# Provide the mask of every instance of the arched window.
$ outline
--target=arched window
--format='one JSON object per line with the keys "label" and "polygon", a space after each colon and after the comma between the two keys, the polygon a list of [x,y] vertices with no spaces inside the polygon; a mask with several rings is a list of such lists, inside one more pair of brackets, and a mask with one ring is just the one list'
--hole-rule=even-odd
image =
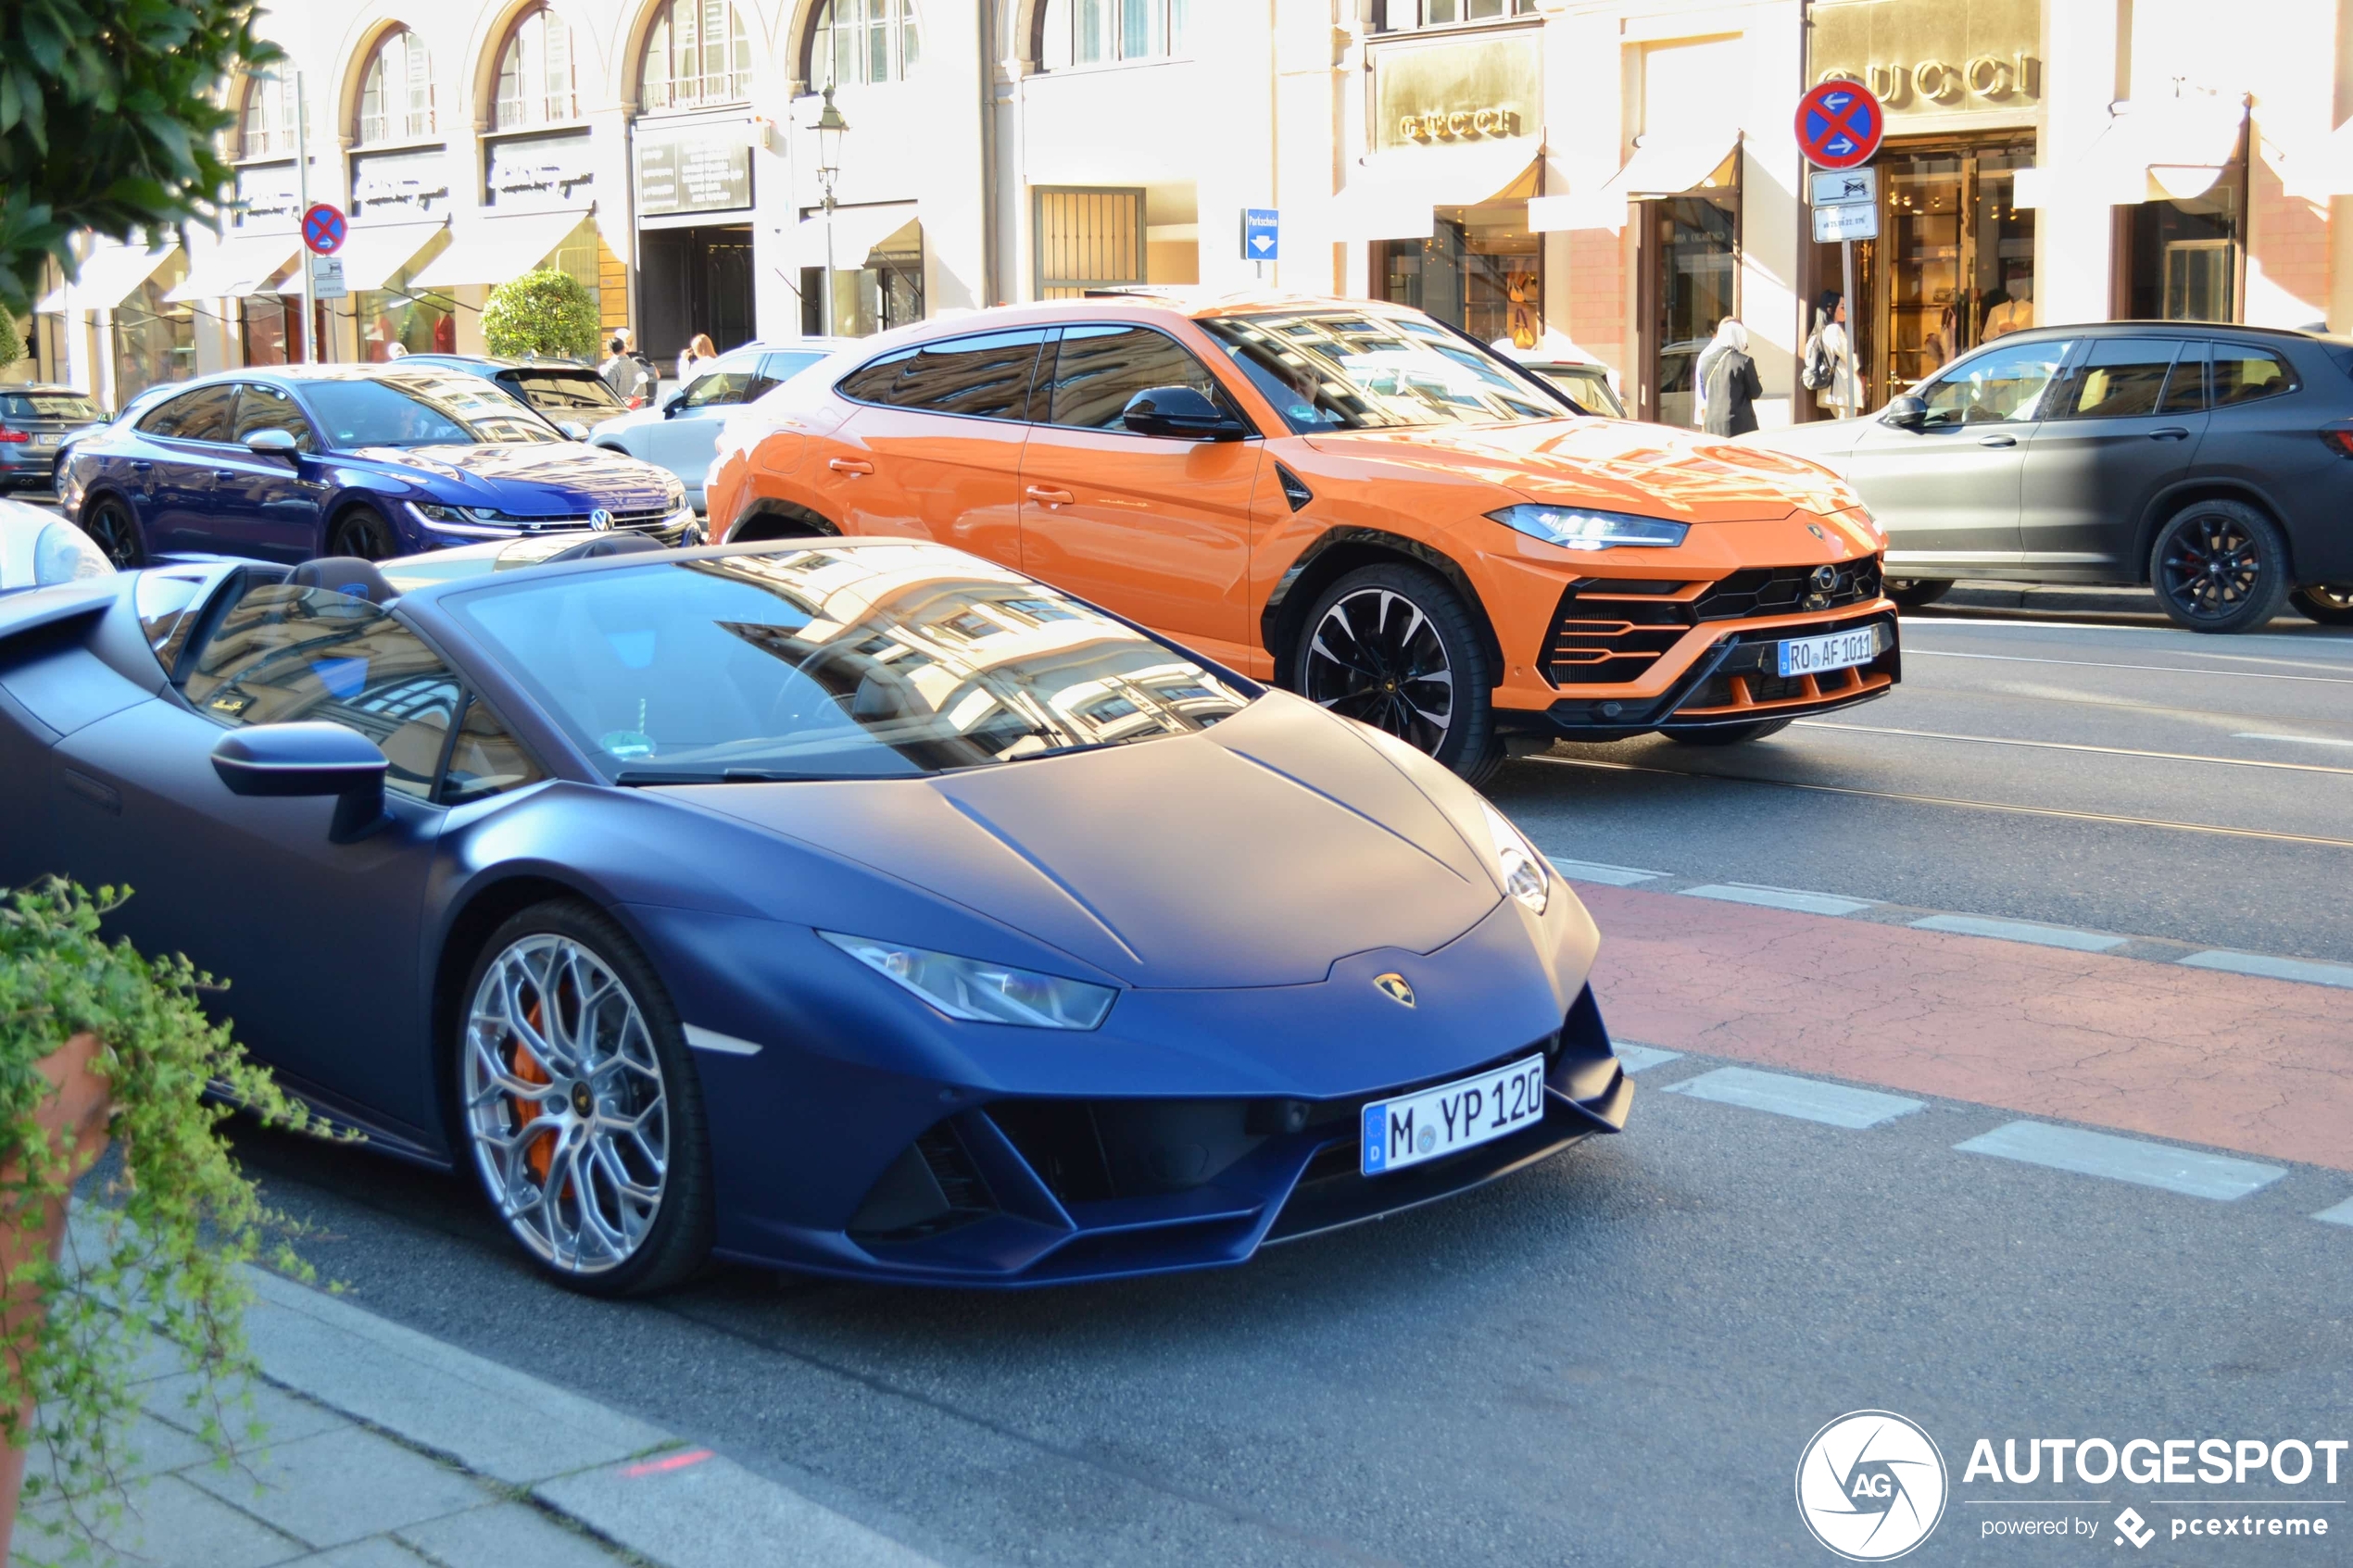
{"label": "arched window", "polygon": [[573,43],[569,26],[544,5],[532,6],[517,19],[501,51],[492,129],[505,131],[573,119],[579,112]]}
{"label": "arched window", "polygon": [[429,137],[435,132],[434,89],[429,58],[422,40],[405,28],[387,33],[372,53],[362,79],[357,140],[361,144]]}
{"label": "arched window", "polygon": [[809,79],[813,85],[874,82],[901,80],[920,60],[920,40],[914,0],[821,0],[816,11],[808,58]]}
{"label": "arched window", "polygon": [[1043,14],[1040,61],[1045,69],[1182,55],[1186,49],[1189,0],[1049,0]]}
{"label": "arched window", "polygon": [[247,82],[241,119],[240,157],[249,159],[292,156],[296,148],[293,116],[294,95],[283,83],[272,77],[255,77]]}
{"label": "arched window", "polygon": [[651,111],[744,101],[750,94],[750,51],[743,21],[728,0],[667,0],[648,34],[640,77],[639,108]]}

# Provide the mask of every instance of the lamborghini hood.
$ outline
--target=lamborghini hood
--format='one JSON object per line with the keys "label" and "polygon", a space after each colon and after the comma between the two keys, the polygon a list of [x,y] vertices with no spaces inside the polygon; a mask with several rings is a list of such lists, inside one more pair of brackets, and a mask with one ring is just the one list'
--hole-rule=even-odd
{"label": "lamborghini hood", "polygon": [[1732,445],[1718,438],[1659,425],[1616,420],[1582,419],[1317,434],[1306,441],[1318,453],[1339,460],[1378,463],[1456,480],[1474,475],[1526,499],[1592,507],[1704,524],[1780,519],[1797,507],[1829,513],[1852,504],[1834,477],[1813,465],[1761,447]]}
{"label": "lamborghini hood", "polygon": [[833,853],[1023,932],[1136,987],[1186,989],[1289,985],[1324,981],[1338,959],[1380,947],[1428,953],[1466,932],[1500,902],[1500,887],[1458,825],[1461,809],[1444,809],[1351,726],[1295,699],[1273,693],[1208,732],[921,779],[849,784],[751,784],[692,787],[694,804]]}

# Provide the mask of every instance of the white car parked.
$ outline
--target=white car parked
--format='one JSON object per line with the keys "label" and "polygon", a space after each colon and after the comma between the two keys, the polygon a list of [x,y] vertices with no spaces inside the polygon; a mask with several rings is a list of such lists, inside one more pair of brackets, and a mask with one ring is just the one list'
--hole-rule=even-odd
{"label": "white car parked", "polygon": [[670,470],[683,482],[690,503],[698,514],[706,510],[704,485],[721,424],[738,408],[833,353],[852,345],[853,340],[814,337],[741,345],[698,366],[693,378],[653,406],[601,422],[591,433],[591,444],[640,458]]}

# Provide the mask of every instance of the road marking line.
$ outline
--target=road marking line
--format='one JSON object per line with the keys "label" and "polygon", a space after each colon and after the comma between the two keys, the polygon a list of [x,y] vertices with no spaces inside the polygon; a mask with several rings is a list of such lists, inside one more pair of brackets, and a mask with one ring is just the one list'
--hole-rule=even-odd
{"label": "road marking line", "polygon": [[1684,1053],[1627,1042],[1613,1042],[1613,1049],[1626,1073],[1637,1073],[1680,1059]]}
{"label": "road marking line", "polygon": [[1737,1067],[1718,1069],[1665,1086],[1662,1091],[1852,1129],[1868,1128],[1922,1110],[1923,1101],[1821,1081]]}
{"label": "road marking line", "polygon": [[1913,928],[2026,943],[2088,952],[2105,952],[2128,943],[2129,937],[2032,923],[1963,915],[1935,915],[1909,922]]}
{"label": "road marking line", "polygon": [[2192,954],[2178,960],[2181,965],[2353,989],[2353,966],[2222,950],[2209,950]]}
{"label": "road marking line", "polygon": [[1795,790],[1963,809],[2196,833],[2200,834],[2353,849],[2353,840],[2056,809],[1856,788],[1743,775],[1661,768],[1631,763],[1539,754],[1523,760],[1598,771],[1635,771],[1700,781],[1743,783]]}
{"label": "road marking line", "polygon": [[2028,1121],[2017,1121],[1955,1146],[1957,1149],[2131,1183],[2218,1201],[2236,1200],[2285,1175],[2284,1168],[2138,1139]]}
{"label": "road marking line", "polygon": [[[2016,656],[2003,656],[1906,646],[1905,657],[1937,657],[1988,661],[2036,663],[2086,669],[2095,668],[2152,672],[2186,673],[2231,678],[2266,679],[2329,684],[2353,684],[2353,677],[2309,676],[2280,674],[2265,671],[2213,670],[2192,667],[2153,666]],[[2316,669],[2328,666],[2309,665]]]}
{"label": "road marking line", "polygon": [[[2061,743],[2003,737],[1994,737],[1799,720],[1796,726],[1914,738],[2158,759],[2272,770],[2353,775],[2353,768],[2256,759],[2233,759],[2097,746],[2079,743]],[[2235,735],[2232,738],[2270,739],[2296,739],[2300,737]],[[2353,742],[2323,743],[2352,746]]]}
{"label": "road marking line", "polygon": [[1618,886],[1629,886],[1666,877],[1672,873],[1577,859],[1548,856],[1551,865],[1564,876],[1573,880]]}
{"label": "road marking line", "polygon": [[1875,902],[1818,892],[1742,884],[1726,884],[1697,886],[1680,890],[1685,896],[1831,916],[1851,915],[1873,907]]}
{"label": "road marking line", "polygon": [[2353,747],[2353,740],[2280,734],[2254,733],[2234,733],[2231,738],[2272,742],[2341,747]]}
{"label": "road marking line", "polygon": [[2314,1214],[2310,1218],[2327,1223],[2349,1226],[2353,1226],[2353,1198],[2348,1198],[2344,1201]]}

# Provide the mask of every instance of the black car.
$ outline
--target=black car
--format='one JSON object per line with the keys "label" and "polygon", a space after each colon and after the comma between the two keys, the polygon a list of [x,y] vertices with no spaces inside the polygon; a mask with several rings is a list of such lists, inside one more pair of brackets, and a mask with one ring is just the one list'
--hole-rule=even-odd
{"label": "black car", "polygon": [[[486,356],[429,354],[406,356],[403,366],[432,367],[460,370],[490,381],[535,409],[560,428],[575,423],[588,427],[628,411],[628,408],[593,367],[566,359],[524,359]],[[584,433],[567,430],[576,439],[585,439]]]}
{"label": "black car", "polygon": [[2288,602],[2314,621],[2353,625],[2353,532],[2343,520],[2353,493],[2353,341],[2297,332],[2205,323],[2145,321],[2042,328],[2005,335],[1956,360],[1870,418],[1813,423],[1742,438],[1822,463],[1850,482],[1886,530],[1890,596],[1910,606],[1933,602],[1958,578],[2148,585],[2177,625],[2214,633],[2259,630]]}
{"label": "black car", "polygon": [[59,448],[73,434],[104,423],[106,416],[93,398],[68,386],[34,383],[0,389],[0,494],[16,487],[48,488],[53,483]]}

